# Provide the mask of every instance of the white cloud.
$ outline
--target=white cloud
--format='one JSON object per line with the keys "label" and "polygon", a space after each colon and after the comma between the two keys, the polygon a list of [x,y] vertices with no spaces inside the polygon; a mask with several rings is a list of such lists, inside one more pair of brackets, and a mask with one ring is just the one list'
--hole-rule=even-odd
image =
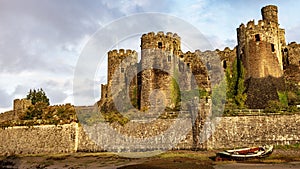
{"label": "white cloud", "polygon": [[[190,23],[199,29],[207,38],[211,42],[213,47],[222,49],[226,46],[233,47],[236,45],[236,29],[240,23],[245,23],[252,19],[260,20],[260,8],[267,4],[275,3],[271,0],[259,1],[261,0],[246,1],[224,0],[195,0],[191,1],[149,0],[132,0],[113,1],[109,0],[93,1],[89,0],[85,1],[78,0],[68,1],[61,1],[57,0],[47,1],[27,0],[25,1],[13,0],[7,1],[0,1],[0,23],[1,27],[0,36],[0,96],[2,103],[0,103],[0,110],[8,109],[6,107],[11,107],[12,99],[18,97],[25,97],[29,88],[44,88],[53,103],[73,102],[72,89],[74,70],[79,56],[86,43],[96,30],[121,17],[137,13],[148,12],[160,12],[170,14],[178,17]],[[300,38],[298,33],[300,20],[297,16],[300,14],[298,1],[287,0],[276,2],[279,7],[279,16],[282,27],[286,29],[287,40],[300,42]],[[138,46],[134,49],[139,50],[137,41],[133,43],[124,42],[119,44],[118,48],[132,48],[132,46]],[[95,78],[97,85],[104,75],[100,69],[98,74],[99,78]],[[102,65],[103,71],[107,68]],[[106,64],[105,60],[102,64]]]}

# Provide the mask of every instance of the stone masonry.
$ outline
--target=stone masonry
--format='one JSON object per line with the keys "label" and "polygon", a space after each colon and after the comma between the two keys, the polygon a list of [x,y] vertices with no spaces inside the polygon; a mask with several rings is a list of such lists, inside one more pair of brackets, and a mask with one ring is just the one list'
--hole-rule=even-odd
{"label": "stone masonry", "polygon": [[[202,137],[195,140],[192,131],[188,132],[187,137],[176,137],[176,132],[171,135],[160,135],[164,132],[175,122],[171,119],[153,121],[149,124],[132,122],[124,127],[116,125],[111,126],[113,131],[132,138],[143,138],[147,144],[135,146],[141,148],[146,146],[153,150],[160,148],[164,148],[167,140],[173,142],[180,142],[173,149],[217,149],[247,146],[253,146],[265,144],[286,145],[294,144],[300,142],[300,114],[290,115],[265,115],[261,115],[226,117],[217,117],[218,123],[213,123],[209,121],[204,121],[207,126],[205,132],[201,127],[197,129]],[[45,125],[28,127],[22,126],[11,127],[0,129],[0,155],[25,154],[58,153],[83,152],[91,152],[108,151],[104,148],[108,145],[98,145],[88,136],[91,136],[99,142],[99,139],[106,139],[108,135],[112,136],[112,132],[107,132],[100,124],[92,126],[87,126],[89,129],[89,133],[86,133],[84,129],[76,123],[61,125]],[[116,136],[114,140],[108,140],[111,146],[110,150],[118,151],[121,147],[117,145],[125,140]],[[147,139],[151,140],[152,136],[160,136],[153,142],[147,142]],[[177,130],[182,130],[185,126],[178,125]],[[128,146],[133,146],[135,145],[128,143]],[[134,146],[130,149],[134,151]],[[125,149],[129,147],[123,147]]]}
{"label": "stone masonry", "polygon": [[256,26],[254,21],[249,21],[246,26],[242,23],[237,30],[238,42],[238,47],[237,54],[239,58],[242,62],[246,70],[246,79],[251,77],[256,78],[261,78],[269,76],[277,77],[281,77],[283,75],[282,52],[282,47],[286,45],[285,42],[285,33],[284,29],[279,28],[278,17],[278,10],[276,6],[270,5],[265,7],[261,9],[263,19],[258,21],[258,23]]}
{"label": "stone masonry", "polygon": [[[162,32],[144,34],[141,38],[141,61],[137,63],[137,52],[129,50],[120,49],[119,52],[115,50],[108,52],[108,80],[106,85],[101,86],[102,91],[100,103],[100,108],[104,105],[110,105],[113,100],[110,93],[112,90],[116,96],[122,91],[112,89],[113,84],[112,81],[118,81],[116,89],[121,87],[125,95],[129,93],[130,97],[136,99],[136,107],[141,110],[148,110],[151,105],[149,98],[154,90],[159,89],[164,99],[164,104],[168,107],[172,108],[176,107],[173,96],[169,95],[173,91],[172,80],[176,79],[179,86],[183,86],[184,90],[190,90],[195,85],[209,92],[212,82],[209,75],[209,72],[212,66],[208,59],[214,53],[219,56],[219,60],[217,64],[225,69],[232,66],[235,59],[240,60],[245,69],[245,76],[248,98],[247,105],[251,108],[263,108],[269,100],[279,99],[266,91],[258,92],[265,98],[269,98],[257,107],[253,107],[251,103],[259,96],[253,96],[254,92],[251,91],[252,85],[260,82],[265,83],[263,79],[274,78],[281,82],[283,77],[287,79],[292,79],[296,84],[300,84],[300,79],[297,75],[300,71],[300,45],[294,42],[287,45],[285,39],[285,30],[279,27],[278,14],[278,10],[277,6],[271,5],[261,8],[262,19],[256,24],[254,20],[248,22],[246,25],[242,24],[237,28],[237,46],[232,50],[227,47],[223,50],[207,51],[203,52],[198,50],[194,52],[183,52],[181,49],[181,40],[178,34],[169,32],[165,34]],[[280,91],[284,85],[273,83],[274,89]],[[183,75],[187,69],[191,69],[192,74],[196,80],[193,80],[189,74]],[[129,76],[128,73],[137,74]],[[120,100],[125,99],[124,95]],[[105,106],[109,108],[114,106]],[[123,87],[119,86],[123,83]],[[123,65],[118,65],[122,62]]]}

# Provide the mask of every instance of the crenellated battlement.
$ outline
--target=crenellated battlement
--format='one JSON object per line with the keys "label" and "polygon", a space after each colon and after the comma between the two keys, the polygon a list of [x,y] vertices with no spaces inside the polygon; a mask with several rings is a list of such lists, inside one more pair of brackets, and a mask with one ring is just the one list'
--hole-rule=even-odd
{"label": "crenellated battlement", "polygon": [[[151,93],[154,89],[159,89],[164,92],[166,97],[164,101],[170,108],[175,107],[174,97],[169,95],[171,88],[172,80],[169,76],[180,73],[184,74],[187,71],[192,71],[197,84],[209,92],[209,79],[208,74],[211,72],[218,72],[221,65],[224,70],[232,69],[236,60],[241,61],[245,70],[245,80],[252,78],[263,78],[271,76],[278,78],[283,76],[283,52],[285,56],[285,64],[300,64],[298,55],[300,47],[293,45],[286,45],[285,38],[285,29],[279,28],[278,19],[278,8],[272,4],[261,9],[262,19],[256,21],[251,20],[245,24],[241,23],[237,29],[237,46],[232,49],[228,47],[221,49],[201,51],[199,50],[183,52],[181,49],[181,39],[176,33],[168,32],[150,32],[142,35],[141,40],[141,60],[137,63],[137,55],[136,51],[122,49],[118,50],[113,50],[108,52],[108,82],[107,86],[102,86],[104,92],[102,96],[104,98],[107,92],[109,96],[113,73],[118,74],[117,78],[113,79],[117,82],[124,82],[126,85],[131,84],[128,92],[132,94],[136,93],[135,98],[136,102],[140,109],[145,110],[150,106],[149,98]],[[180,80],[185,89],[190,89],[193,83],[189,77]],[[131,83],[126,77],[131,72],[133,72],[142,70]],[[128,63],[123,64],[122,60],[129,57]],[[158,68],[164,69],[167,73],[158,70]],[[133,92],[135,88],[137,92]]]}
{"label": "crenellated battlement", "polygon": [[164,38],[175,39],[179,41],[182,39],[175,33],[169,32],[166,33],[166,34],[162,31],[160,31],[156,33],[152,32],[150,32],[146,34],[143,34],[141,38],[142,40],[145,39],[161,38]]}
{"label": "crenellated battlement", "polygon": [[31,100],[25,99],[15,99],[13,103],[13,110],[16,111],[26,111],[28,107],[32,105]]}
{"label": "crenellated battlement", "polygon": [[142,50],[145,49],[160,49],[168,51],[179,51],[181,48],[181,38],[175,33],[167,32],[165,35],[165,33],[161,31],[156,33],[152,32],[147,33],[149,34],[144,34],[141,38],[141,46]]}
{"label": "crenellated battlement", "polygon": [[121,49],[117,50],[115,49],[113,50],[112,50],[108,52],[108,56],[109,58],[116,57],[123,57],[134,56],[138,53],[134,50],[128,49],[124,50],[126,49]]}
{"label": "crenellated battlement", "polygon": [[239,27],[238,29],[244,31],[252,31],[265,30],[269,29],[271,30],[275,30],[279,29],[278,24],[274,22],[269,22],[265,20],[258,20],[257,25],[255,21],[256,20],[252,20],[248,22],[247,22],[246,26],[242,23]]}

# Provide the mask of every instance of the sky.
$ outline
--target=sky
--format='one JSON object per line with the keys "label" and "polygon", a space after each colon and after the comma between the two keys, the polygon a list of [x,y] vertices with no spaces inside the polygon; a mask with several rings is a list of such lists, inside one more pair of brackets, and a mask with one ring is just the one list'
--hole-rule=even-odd
{"label": "sky", "polygon": [[[12,109],[13,99],[26,97],[30,88],[43,88],[50,100],[51,104],[55,104],[74,103],[73,80],[77,62],[82,51],[96,31],[121,18],[132,15],[151,12],[167,14],[184,20],[198,29],[208,39],[212,46],[210,50],[217,49],[223,49],[228,46],[232,48],[237,45],[236,38],[236,28],[242,23],[246,23],[253,19],[257,21],[261,18],[260,9],[264,6],[270,4],[277,5],[279,9],[279,17],[280,27],[286,29],[286,38],[287,42],[291,42],[295,41],[300,43],[300,9],[300,1],[290,0],[283,0],[279,1],[271,0],[191,0],[187,2],[182,0],[113,0],[25,0],[0,0],[0,113]],[[106,63],[104,60],[98,68],[94,83],[97,86],[106,81]],[[115,48],[130,48],[133,47],[125,43],[121,43]],[[99,99],[100,92],[95,91],[95,100]],[[135,50],[139,50],[137,45]]]}

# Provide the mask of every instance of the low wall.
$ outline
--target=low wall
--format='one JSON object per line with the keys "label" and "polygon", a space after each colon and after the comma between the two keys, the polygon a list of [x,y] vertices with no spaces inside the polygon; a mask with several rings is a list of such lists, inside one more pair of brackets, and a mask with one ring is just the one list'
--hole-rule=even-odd
{"label": "low wall", "polygon": [[49,125],[33,126],[29,127],[23,126],[7,127],[9,128],[0,129],[0,155],[23,154],[27,154],[50,153],[62,153],[75,152],[76,150],[75,142],[76,136],[76,130],[77,124],[73,123],[71,124],[59,125],[57,126],[53,125]]}
{"label": "low wall", "polygon": [[[21,154],[56,153],[65,153],[81,151],[88,152],[93,152],[109,150],[118,151],[124,150],[137,151],[141,149],[153,150],[164,148],[171,149],[170,144],[176,149],[190,149],[194,148],[207,149],[217,149],[239,147],[260,145],[263,144],[289,144],[300,143],[300,114],[293,115],[273,115],[251,116],[219,117],[219,122],[215,125],[208,122],[206,133],[210,133],[208,139],[203,143],[199,139],[195,139],[195,132],[186,130],[186,125],[190,125],[181,118],[177,124],[174,120],[156,120],[149,123],[130,123],[122,127],[117,125],[107,128],[104,123],[87,127],[88,133],[77,123],[62,125],[46,125],[27,127],[11,127],[0,129],[0,155]],[[180,132],[186,132],[188,136],[181,136]],[[97,145],[93,140],[96,140],[101,146]],[[215,132],[211,132],[213,128],[215,128]],[[201,129],[201,126],[196,129]]]}
{"label": "low wall", "polygon": [[[187,138],[186,135],[191,129],[191,124],[190,119],[183,118],[178,120],[166,119],[153,119],[153,121],[137,122],[131,122],[123,126],[117,124],[109,125],[102,123],[97,124],[92,126],[85,126],[87,133],[86,133],[91,139],[96,141],[103,148],[108,151],[121,152],[119,151],[134,152],[138,152],[144,150],[168,150],[180,143],[178,149],[191,149],[192,145],[191,137]],[[91,148],[95,149],[93,144],[90,144]],[[86,146],[85,149],[89,149]],[[84,145],[89,145],[88,143]]]}
{"label": "low wall", "polygon": [[300,143],[300,114],[296,114],[294,115],[272,115],[250,116],[221,117],[220,121],[216,127],[214,132],[207,142],[207,148],[212,149],[227,148],[249,146],[259,145],[263,144],[286,145]]}

